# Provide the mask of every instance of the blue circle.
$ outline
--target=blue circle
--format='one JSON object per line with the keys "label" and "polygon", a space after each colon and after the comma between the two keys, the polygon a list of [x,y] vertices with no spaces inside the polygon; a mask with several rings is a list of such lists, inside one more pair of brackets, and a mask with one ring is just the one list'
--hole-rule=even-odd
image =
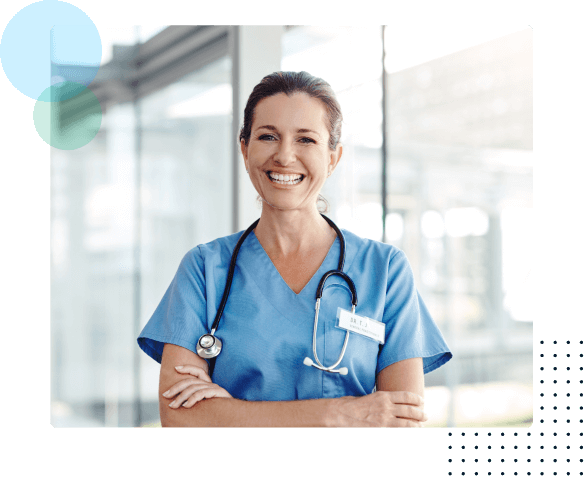
{"label": "blue circle", "polygon": [[0,43],[0,58],[3,70],[13,86],[28,97],[37,100],[45,90],[53,84],[68,81],[88,86],[96,76],[101,62],[102,46],[98,30],[90,18],[80,9],[68,3],[56,0],[44,0],[24,7],[11,19],[3,33]]}

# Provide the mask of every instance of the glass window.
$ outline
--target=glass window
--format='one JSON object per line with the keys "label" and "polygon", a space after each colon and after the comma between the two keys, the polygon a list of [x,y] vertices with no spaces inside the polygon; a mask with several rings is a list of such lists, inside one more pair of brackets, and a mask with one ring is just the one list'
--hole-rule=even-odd
{"label": "glass window", "polygon": [[[129,346],[134,336],[133,317],[135,217],[136,117],[133,105],[127,102],[113,105],[104,111],[100,129],[96,137],[86,145],[75,150],[62,150],[51,147],[51,365],[51,421],[53,426],[133,426],[132,400],[133,392],[133,353]],[[100,30],[103,46],[102,67],[111,60],[114,49],[135,44],[141,31],[139,27],[106,27]]]}
{"label": "glass window", "polygon": [[[523,288],[521,284],[530,270],[529,237],[517,242],[530,226],[532,201],[532,40],[530,28],[435,58],[428,58],[422,50],[415,49],[415,65],[411,65],[407,52],[396,48],[397,31],[387,36],[388,114],[388,205],[390,209],[404,211],[407,224],[402,242],[419,278],[422,270],[429,270],[436,251],[445,249],[446,270],[450,276],[466,258],[480,266],[478,270],[466,269],[467,287],[480,286],[491,277],[496,285],[489,284],[480,292],[467,294],[468,301],[477,305],[477,312],[485,312],[486,325],[494,325],[503,304],[494,306],[495,298],[489,299],[491,289],[507,289],[506,296],[519,306],[524,299],[515,300]],[[447,296],[455,279],[436,276],[437,282],[423,285],[428,297]],[[485,325],[467,309],[460,309],[454,321],[469,329]],[[432,240],[431,230],[444,230],[443,242]],[[525,220],[518,223],[509,221],[516,210]],[[445,323],[448,313],[439,310],[436,317],[440,323]],[[497,266],[494,262],[504,252],[509,260]],[[512,317],[508,307],[504,315]],[[397,53],[401,60],[393,60]],[[431,216],[436,211],[442,216]]]}
{"label": "glass window", "polygon": [[[532,325],[532,321],[530,288],[532,261],[532,114],[532,29],[523,27],[492,36],[491,32],[457,32],[452,35],[441,35],[438,43],[424,41],[419,32],[396,26],[387,28],[385,37],[387,84],[387,162],[388,210],[402,215],[404,226],[399,243],[410,259],[419,288],[434,318],[442,329],[455,355],[445,372],[434,372],[427,378],[427,385],[448,384],[455,398],[455,408],[447,417],[453,425],[476,425],[500,418],[509,422],[529,422],[532,415]],[[527,400],[516,408],[512,402],[500,414],[489,404],[474,410],[473,398],[490,399],[497,397],[490,391],[483,391],[490,382],[502,382],[508,397]],[[507,360],[510,366],[507,372],[499,366]]]}
{"label": "glass window", "polygon": [[[418,287],[432,315],[445,334],[457,357],[446,368],[427,375],[428,396],[440,395],[438,405],[447,411],[434,414],[440,424],[462,425],[497,421],[530,423],[531,408],[532,327],[530,310],[532,201],[532,30],[524,25],[501,25],[501,30],[463,27],[459,30],[439,32],[437,41],[413,28],[401,24],[386,27],[384,64],[386,71],[386,165],[387,209],[385,233],[382,220],[382,46],[381,27],[292,27],[284,36],[282,70],[305,70],[330,82],[343,108],[343,159],[337,170],[322,191],[331,205],[330,214],[337,223],[363,236],[391,243],[405,251],[412,265]],[[503,411],[484,416],[472,409],[472,398],[495,399],[489,382],[503,382],[509,399],[525,399],[515,409],[509,400]],[[512,367],[506,374],[499,366],[507,360]]]}
{"label": "glass window", "polygon": [[[51,148],[51,401],[51,417],[53,426],[133,426],[137,420],[134,395],[138,379],[141,385],[142,423],[159,422],[157,392],[159,365],[140,353],[136,341],[138,315],[143,326],[164,294],[184,254],[196,245],[226,234],[231,229],[231,127],[232,111],[231,60],[225,56],[138,101],[111,104],[105,109],[99,134],[84,147],[70,151]],[[156,35],[162,28],[104,28],[105,49],[120,45],[129,46]],[[135,301],[141,299],[139,314]],[[138,356],[140,373],[135,363]]]}
{"label": "glass window", "polygon": [[294,27],[285,33],[282,44],[283,50],[282,69],[288,71],[306,71],[327,81],[333,88],[341,105],[343,116],[342,134],[343,154],[340,164],[325,185],[322,194],[330,204],[329,214],[340,227],[362,233],[363,237],[382,241],[381,167],[382,123],[382,39],[380,26],[366,27],[304,27]]}
{"label": "glass window", "polygon": [[[225,235],[231,231],[232,213],[231,205],[232,191],[231,127],[232,115],[231,60],[224,57],[141,100],[142,217],[141,242],[141,287],[143,326],[154,311],[170,283],[183,256],[196,245]],[[158,385],[159,365],[146,356],[141,355],[143,396],[151,407],[153,419],[158,420],[157,393],[153,387]]]}

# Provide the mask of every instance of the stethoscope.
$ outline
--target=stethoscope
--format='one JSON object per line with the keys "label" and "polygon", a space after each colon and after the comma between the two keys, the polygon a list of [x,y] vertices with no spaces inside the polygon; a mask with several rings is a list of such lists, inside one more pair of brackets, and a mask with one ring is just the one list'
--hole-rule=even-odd
{"label": "stethoscope", "polygon": [[[342,233],[333,221],[321,214],[326,221],[335,231],[340,243],[340,252],[337,270],[330,270],[323,275],[319,283],[316,294],[315,314],[313,334],[313,353],[316,363],[307,356],[302,363],[308,366],[312,366],[323,371],[346,375],[349,370],[345,367],[335,369],[342,361],[347,347],[349,336],[349,330],[347,330],[342,350],[337,360],[333,365],[326,367],[319,361],[316,350],[316,338],[320,304],[325,282],[329,277],[336,275],[343,278],[351,289],[352,303],[351,313],[355,313],[357,303],[357,296],[355,286],[350,277],[343,272],[345,257],[346,244]],[[214,335],[217,329],[229,295],[235,268],[238,252],[245,239],[258,224],[259,218],[240,237],[233,251],[226,283],[222,299],[214,321],[210,333],[201,336],[197,344],[197,354],[204,359],[211,359],[209,367],[209,374],[212,375],[216,359],[222,348],[222,341]]]}

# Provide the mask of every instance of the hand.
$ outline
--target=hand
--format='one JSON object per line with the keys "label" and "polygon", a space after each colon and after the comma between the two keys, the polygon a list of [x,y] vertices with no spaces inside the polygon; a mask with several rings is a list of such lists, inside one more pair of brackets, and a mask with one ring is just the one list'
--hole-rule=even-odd
{"label": "hand", "polygon": [[177,371],[182,374],[190,374],[192,377],[182,380],[175,384],[167,391],[162,395],[167,398],[177,397],[168,406],[171,408],[183,407],[190,408],[203,399],[218,397],[233,398],[227,391],[216,384],[214,384],[206,371],[198,366],[189,365],[175,367]]}
{"label": "hand", "polygon": [[414,393],[403,391],[379,391],[362,397],[345,397],[334,399],[334,407],[330,417],[331,424],[338,426],[368,426],[391,427],[423,427],[422,423],[428,419],[423,410],[424,404],[423,398]]}

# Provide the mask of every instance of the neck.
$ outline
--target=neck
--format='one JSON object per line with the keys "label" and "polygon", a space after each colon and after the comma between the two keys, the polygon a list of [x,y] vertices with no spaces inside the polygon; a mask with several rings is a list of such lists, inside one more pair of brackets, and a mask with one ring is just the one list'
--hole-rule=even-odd
{"label": "neck", "polygon": [[264,248],[281,256],[286,256],[311,250],[324,245],[333,243],[336,234],[313,205],[312,210],[302,211],[298,210],[282,211],[272,208],[267,208],[264,204],[259,222],[255,229],[255,235]]}

